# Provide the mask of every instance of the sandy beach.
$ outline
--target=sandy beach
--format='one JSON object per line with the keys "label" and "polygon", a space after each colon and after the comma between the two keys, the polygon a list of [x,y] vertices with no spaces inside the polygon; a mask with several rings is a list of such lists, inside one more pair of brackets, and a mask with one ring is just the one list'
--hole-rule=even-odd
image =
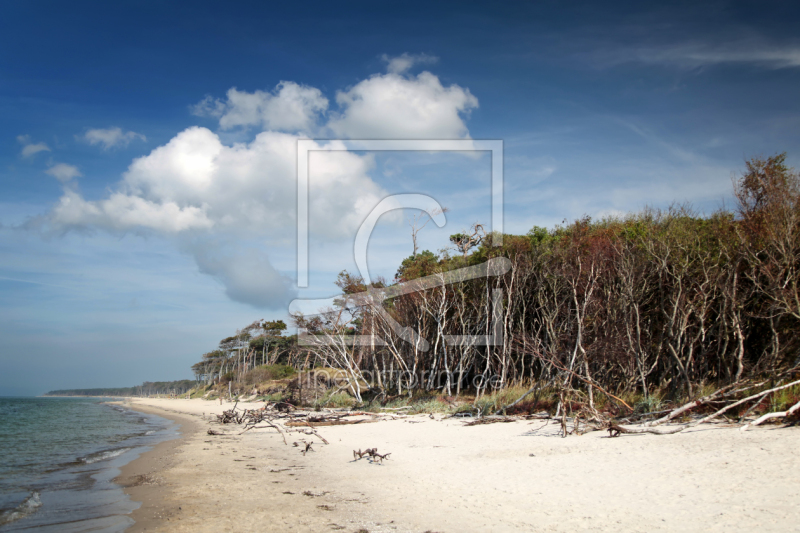
{"label": "sandy beach", "polygon": [[[317,440],[306,456],[290,442],[309,436],[290,433],[288,446],[275,430],[255,430],[239,435],[241,428],[209,424],[212,417],[233,405],[199,400],[130,399],[129,406],[166,416],[181,423],[182,438],[163,443],[126,467],[118,479],[133,499],[144,503],[132,516],[136,522],[130,531],[441,531],[798,531],[800,520],[800,456],[800,428],[765,427],[745,432],[719,425],[695,428],[673,435],[625,435],[611,440],[604,431],[560,439],[557,425],[535,420],[467,427],[460,420],[420,415],[375,423],[317,428],[330,445]],[[353,450],[371,447],[392,455],[381,464],[353,460]],[[206,434],[209,427],[229,433],[215,436]]]}

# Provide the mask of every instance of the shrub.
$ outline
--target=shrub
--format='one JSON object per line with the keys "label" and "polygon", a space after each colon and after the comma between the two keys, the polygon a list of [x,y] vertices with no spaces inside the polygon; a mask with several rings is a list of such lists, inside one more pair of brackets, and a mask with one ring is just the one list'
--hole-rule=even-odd
{"label": "shrub", "polygon": [[279,380],[293,376],[296,372],[292,366],[277,364],[275,365],[261,365],[249,371],[244,377],[242,381],[245,386],[250,386],[267,381]]}
{"label": "shrub", "polygon": [[314,406],[315,410],[318,410],[325,407],[333,408],[352,407],[356,404],[356,399],[344,392],[333,394],[327,394],[315,402]]}
{"label": "shrub", "polygon": [[662,410],[663,406],[662,400],[658,396],[649,395],[651,396],[639,398],[633,405],[635,413],[640,414],[652,413]]}

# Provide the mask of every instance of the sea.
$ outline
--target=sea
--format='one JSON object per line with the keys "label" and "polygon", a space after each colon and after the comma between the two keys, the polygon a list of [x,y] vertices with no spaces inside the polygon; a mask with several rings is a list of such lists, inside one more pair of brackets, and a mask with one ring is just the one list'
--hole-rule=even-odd
{"label": "sea", "polygon": [[0,397],[0,532],[27,531],[68,533],[75,532],[122,532],[134,522],[128,515],[140,505],[130,500],[121,487],[113,482],[120,468],[157,443],[178,436],[177,425],[164,418],[131,410],[122,405],[109,403],[113,398],[65,398],[48,397],[26,398]]}

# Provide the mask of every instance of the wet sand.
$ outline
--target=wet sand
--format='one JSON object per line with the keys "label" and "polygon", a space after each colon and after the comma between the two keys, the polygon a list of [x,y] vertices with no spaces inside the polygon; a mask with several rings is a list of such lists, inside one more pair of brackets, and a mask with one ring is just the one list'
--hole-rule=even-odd
{"label": "wet sand", "polygon": [[166,505],[166,497],[171,488],[162,474],[177,464],[176,456],[182,447],[194,436],[204,430],[201,422],[191,415],[179,414],[171,411],[140,404],[133,406],[128,403],[126,405],[139,411],[156,415],[169,419],[179,425],[180,438],[161,442],[135,460],[120,468],[120,474],[114,481],[124,487],[125,491],[133,501],[141,503],[141,507],[130,514],[135,523],[127,531],[132,532],[149,530],[154,531],[161,522],[170,522],[177,512],[179,516],[182,509]]}

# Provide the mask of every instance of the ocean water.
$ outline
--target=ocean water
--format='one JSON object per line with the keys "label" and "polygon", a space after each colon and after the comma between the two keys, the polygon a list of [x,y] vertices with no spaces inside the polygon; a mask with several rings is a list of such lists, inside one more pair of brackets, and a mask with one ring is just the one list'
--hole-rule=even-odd
{"label": "ocean water", "polygon": [[112,480],[119,474],[119,467],[133,460],[155,443],[177,436],[177,428],[170,420],[106,403],[107,399],[85,398],[0,398],[0,531],[83,532],[121,532],[133,523],[128,514],[140,505],[131,501]]}

